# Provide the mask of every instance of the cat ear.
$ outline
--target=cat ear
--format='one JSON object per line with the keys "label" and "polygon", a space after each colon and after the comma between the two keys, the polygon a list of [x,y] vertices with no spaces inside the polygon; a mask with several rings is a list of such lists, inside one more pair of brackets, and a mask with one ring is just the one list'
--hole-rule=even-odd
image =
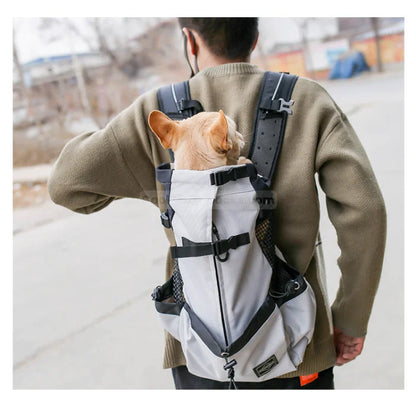
{"label": "cat ear", "polygon": [[148,119],[148,123],[150,127],[153,132],[158,138],[162,145],[165,149],[172,148],[175,138],[177,131],[178,123],[174,121],[160,111],[154,109],[149,115]]}
{"label": "cat ear", "polygon": [[214,122],[210,128],[209,135],[210,133],[210,140],[213,147],[217,152],[223,154],[231,149],[232,145],[227,141],[228,125],[224,112],[220,109],[218,117]]}

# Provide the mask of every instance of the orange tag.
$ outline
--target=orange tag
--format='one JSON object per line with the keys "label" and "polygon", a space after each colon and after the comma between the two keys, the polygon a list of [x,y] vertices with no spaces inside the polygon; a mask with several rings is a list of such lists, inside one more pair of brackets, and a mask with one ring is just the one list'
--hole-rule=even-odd
{"label": "orange tag", "polygon": [[300,376],[300,382],[301,386],[304,386],[312,382],[318,378],[318,373],[314,373],[314,374],[304,376]]}

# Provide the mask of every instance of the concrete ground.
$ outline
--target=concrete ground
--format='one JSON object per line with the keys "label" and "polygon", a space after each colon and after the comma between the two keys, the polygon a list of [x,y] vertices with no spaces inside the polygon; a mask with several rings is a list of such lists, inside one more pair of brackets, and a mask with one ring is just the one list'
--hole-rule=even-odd
{"label": "concrete ground", "polygon": [[[170,372],[162,369],[163,333],[155,315],[150,295],[154,286],[163,282],[165,253],[167,242],[159,222],[158,209],[146,202],[125,199],[114,203],[102,211],[88,216],[78,215],[48,202],[41,206],[16,210],[14,214],[14,389],[173,389]],[[403,72],[391,72],[382,74],[366,74],[353,79],[322,83],[345,112],[356,130],[371,160],[387,205],[389,223],[385,264],[362,355],[349,364],[335,368],[335,384],[337,389],[400,389],[404,387],[404,260],[403,256],[404,228],[404,173]],[[339,278],[336,262],[338,251],[335,233],[326,215],[324,200],[321,195],[323,212],[321,230],[324,246],[330,299],[334,298]]]}

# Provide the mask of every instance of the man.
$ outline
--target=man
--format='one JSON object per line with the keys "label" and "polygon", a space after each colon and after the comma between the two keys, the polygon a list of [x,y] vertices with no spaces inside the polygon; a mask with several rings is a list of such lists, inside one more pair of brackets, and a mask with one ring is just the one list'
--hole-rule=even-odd
{"label": "man", "polygon": [[[289,263],[304,274],[314,290],[317,302],[316,324],[313,338],[297,371],[262,383],[239,383],[239,388],[297,388],[334,389],[332,369],[333,365],[342,365],[356,358],[362,350],[370,314],[380,275],[384,253],[386,230],[386,214],[383,200],[368,159],[355,133],[344,114],[322,87],[311,80],[299,77],[292,93],[293,113],[288,119],[283,145],[272,184],[278,203],[275,215],[276,230],[275,241]],[[155,167],[170,160],[168,152],[163,149],[147,125],[148,113],[158,107],[156,89],[141,96],[102,130],[77,136],[66,145],[55,165],[49,181],[49,191],[53,201],[77,212],[88,214],[100,210],[118,198],[129,197],[150,200],[163,211],[166,207],[161,186],[155,179]],[[242,155],[247,156],[250,143],[256,104],[264,72],[250,63],[250,54],[258,42],[257,18],[179,18],[186,41],[186,54],[195,75],[190,80],[191,97],[200,101],[206,111],[222,110],[235,121],[246,142]],[[325,289],[325,281],[319,245],[319,207],[315,182],[315,172],[326,195],[328,214],[336,230],[341,253],[338,263],[342,274],[339,288],[334,304],[330,308]],[[176,388],[227,388],[227,384],[199,378],[189,373],[178,341],[167,334],[164,363],[164,368],[172,368]],[[172,261],[168,258],[166,276],[171,277]],[[169,241],[174,244],[173,234],[166,230]],[[157,190],[157,201],[153,196]]]}

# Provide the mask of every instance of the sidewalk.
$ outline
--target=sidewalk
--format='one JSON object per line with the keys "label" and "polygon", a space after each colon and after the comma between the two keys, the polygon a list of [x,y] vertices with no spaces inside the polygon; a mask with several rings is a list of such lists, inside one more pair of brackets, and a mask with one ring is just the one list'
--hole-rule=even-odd
{"label": "sidewalk", "polygon": [[41,164],[41,165],[13,168],[13,183],[43,183],[47,182],[48,177],[52,168],[53,164]]}
{"label": "sidewalk", "polygon": [[[13,209],[13,233],[15,234],[62,218],[72,214],[69,210],[55,204],[48,198],[44,203],[31,206]],[[42,165],[14,168],[13,171],[13,186],[26,185],[31,186],[46,183],[50,173],[53,164],[42,164]]]}

